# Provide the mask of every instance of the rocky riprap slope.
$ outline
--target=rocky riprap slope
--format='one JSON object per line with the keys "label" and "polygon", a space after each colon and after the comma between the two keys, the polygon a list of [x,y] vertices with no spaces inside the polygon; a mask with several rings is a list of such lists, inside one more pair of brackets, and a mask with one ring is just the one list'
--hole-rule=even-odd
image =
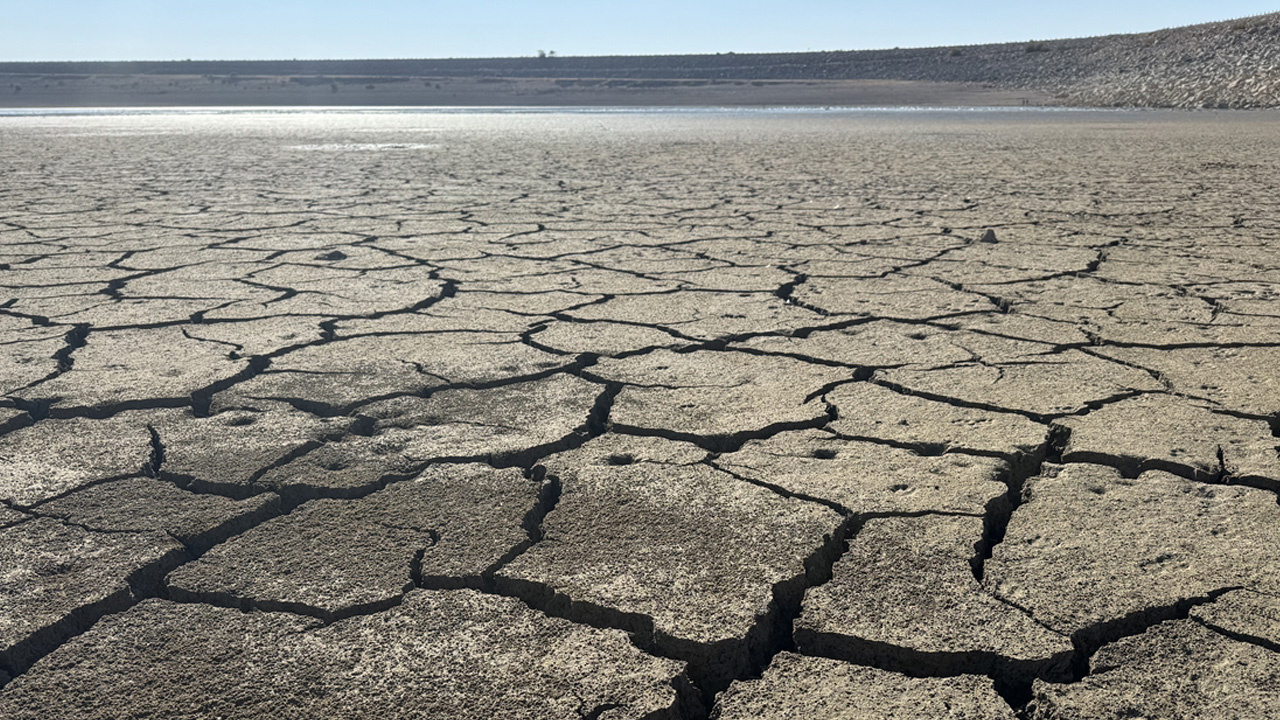
{"label": "rocky riprap slope", "polygon": [[1253,17],[1139,34],[954,47],[799,53],[464,59],[91,63],[0,63],[0,77],[16,78],[55,75],[203,75],[214,77],[288,76],[296,83],[327,83],[334,79],[364,83],[435,77],[552,78],[584,80],[644,80],[647,88],[673,80],[739,81],[871,79],[979,83],[994,87],[1046,92],[1066,105],[1203,108],[1255,108],[1280,106],[1280,12]]}
{"label": "rocky riprap slope", "polygon": [[1259,108],[1280,106],[1280,12],[1243,19],[1139,34],[1010,46],[988,46],[974,49],[979,57],[991,58],[977,75],[999,84],[1048,91],[1071,105],[1099,106]]}

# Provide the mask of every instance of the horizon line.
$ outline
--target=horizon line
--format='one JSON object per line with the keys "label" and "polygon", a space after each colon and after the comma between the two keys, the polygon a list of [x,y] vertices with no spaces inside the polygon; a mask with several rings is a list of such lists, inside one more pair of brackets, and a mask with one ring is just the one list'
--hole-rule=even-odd
{"label": "horizon line", "polygon": [[909,51],[1012,45],[1031,42],[1064,42],[1076,40],[1090,40],[1126,36],[1138,36],[1245,20],[1280,14],[1280,10],[1185,25],[1180,25],[1135,32],[1123,32],[1052,38],[1033,38],[961,44],[879,47],[847,49],[745,51],[704,51],[657,53],[603,54],[560,54],[548,49],[549,56],[529,55],[468,55],[441,57],[386,57],[234,58],[102,59],[85,60],[49,59],[26,60],[0,59],[0,64],[76,63],[129,64],[154,63],[206,63],[328,62],[498,60],[543,59],[550,61],[558,59],[707,56],[743,55],[754,56]]}

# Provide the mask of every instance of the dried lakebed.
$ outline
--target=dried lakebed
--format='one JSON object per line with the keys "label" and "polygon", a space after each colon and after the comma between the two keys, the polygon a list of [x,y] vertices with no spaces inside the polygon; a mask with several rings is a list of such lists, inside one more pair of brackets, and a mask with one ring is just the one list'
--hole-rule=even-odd
{"label": "dried lakebed", "polygon": [[0,383],[0,718],[1001,718],[1255,718],[1280,716],[1280,396],[1280,116],[1261,114],[967,112],[404,113],[304,112],[0,116]]}

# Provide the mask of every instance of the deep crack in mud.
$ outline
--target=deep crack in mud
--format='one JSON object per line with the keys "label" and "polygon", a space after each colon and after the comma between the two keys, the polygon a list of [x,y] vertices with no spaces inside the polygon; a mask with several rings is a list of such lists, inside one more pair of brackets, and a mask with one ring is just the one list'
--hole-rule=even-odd
{"label": "deep crack in mud", "polygon": [[584,114],[241,114],[0,117],[0,353],[0,716],[17,719],[139,716],[621,718],[904,717],[1060,718],[1280,716],[1280,309],[1280,165],[1269,151],[1280,128],[1274,117],[1092,113],[688,113]]}

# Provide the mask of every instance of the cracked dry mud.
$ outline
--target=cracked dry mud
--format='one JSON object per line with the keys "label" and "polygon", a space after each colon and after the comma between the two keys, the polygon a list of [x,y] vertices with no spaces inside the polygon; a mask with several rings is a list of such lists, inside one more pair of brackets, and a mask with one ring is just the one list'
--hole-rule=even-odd
{"label": "cracked dry mud", "polygon": [[784,718],[1262,718],[1280,715],[1280,208],[1277,117],[1100,113],[690,113],[633,114],[311,113],[0,117],[0,638],[0,718]]}

